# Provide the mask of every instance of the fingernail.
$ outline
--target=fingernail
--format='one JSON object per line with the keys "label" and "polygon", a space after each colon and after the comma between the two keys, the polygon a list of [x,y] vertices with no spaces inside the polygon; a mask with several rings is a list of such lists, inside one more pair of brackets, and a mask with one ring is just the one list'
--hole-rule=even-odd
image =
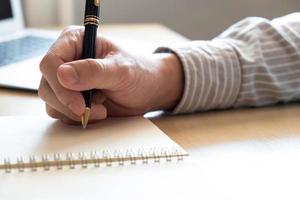
{"label": "fingernail", "polygon": [[58,72],[58,76],[60,76],[60,79],[63,79],[63,81],[68,83],[70,84],[74,84],[78,82],[79,82],[79,77],[75,69],[70,65],[62,65],[61,67],[60,65]]}

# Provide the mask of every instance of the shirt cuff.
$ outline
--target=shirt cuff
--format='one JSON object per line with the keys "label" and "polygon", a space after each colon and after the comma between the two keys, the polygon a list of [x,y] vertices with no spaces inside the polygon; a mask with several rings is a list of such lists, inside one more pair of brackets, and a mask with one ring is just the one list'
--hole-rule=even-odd
{"label": "shirt cuff", "polygon": [[181,61],[184,73],[185,83],[183,95],[179,103],[173,111],[174,114],[192,113],[198,111],[205,111],[215,109],[222,109],[232,107],[238,96],[241,84],[241,71],[238,58],[234,48],[221,40],[215,40],[211,41],[198,41],[190,42],[178,47],[159,47],[154,53],[163,53],[170,52],[175,54]]}

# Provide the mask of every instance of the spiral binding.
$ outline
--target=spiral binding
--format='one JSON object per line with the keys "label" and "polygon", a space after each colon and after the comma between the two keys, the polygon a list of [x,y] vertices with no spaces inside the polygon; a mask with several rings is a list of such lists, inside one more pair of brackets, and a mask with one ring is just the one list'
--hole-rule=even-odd
{"label": "spiral binding", "polygon": [[13,162],[10,158],[5,158],[1,164],[0,162],[0,171],[3,171],[7,173],[11,173],[12,171],[25,172],[26,170],[30,170],[35,173],[39,169],[43,169],[44,171],[48,171],[55,168],[58,170],[63,170],[64,168],[75,169],[77,165],[83,168],[88,168],[89,166],[93,166],[97,168],[104,164],[108,167],[112,166],[114,163],[118,165],[122,166],[126,163],[133,165],[137,164],[140,160],[143,164],[147,164],[151,161],[158,163],[164,160],[171,163],[174,159],[179,161],[183,160],[185,156],[188,156],[188,154],[179,149],[175,147],[173,149],[165,148],[158,149],[154,148],[150,148],[149,150],[142,149],[138,149],[138,151],[134,151],[129,149],[125,151],[121,150],[117,150],[113,152],[107,150],[101,151],[92,151],[88,153],[84,152],[80,152],[76,155],[71,152],[65,154],[65,155],[57,153],[51,156],[47,154],[44,154],[39,157],[35,156],[31,156],[27,159],[24,159],[24,157],[19,157]]}

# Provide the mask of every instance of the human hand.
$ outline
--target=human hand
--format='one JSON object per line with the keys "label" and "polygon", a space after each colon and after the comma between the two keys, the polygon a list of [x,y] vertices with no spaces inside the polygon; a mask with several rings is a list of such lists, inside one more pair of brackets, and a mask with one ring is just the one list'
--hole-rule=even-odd
{"label": "human hand", "polygon": [[77,60],[81,57],[84,29],[76,27],[71,27],[64,31],[43,59],[40,65],[40,69],[43,76],[39,88],[39,96],[46,102],[46,110],[49,116],[63,121],[69,123],[80,122],[80,118],[85,110],[85,103],[80,91],[95,89],[93,96],[92,109],[90,118],[92,122],[104,119],[110,116],[129,116],[140,115],[152,110],[165,110],[172,109],[178,102],[182,94],[183,86],[183,74],[180,62],[176,56],[172,54],[166,53],[161,54],[133,55],[124,50],[119,46],[111,41],[102,37],[98,37],[96,59]]}

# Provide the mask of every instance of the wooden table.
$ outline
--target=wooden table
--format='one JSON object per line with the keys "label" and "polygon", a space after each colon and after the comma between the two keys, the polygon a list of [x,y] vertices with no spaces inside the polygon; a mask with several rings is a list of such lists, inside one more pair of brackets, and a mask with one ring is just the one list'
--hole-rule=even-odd
{"label": "wooden table", "polygon": [[[204,187],[194,192],[194,196],[199,196],[199,199],[204,198],[200,195],[206,193],[205,199],[299,199],[300,199],[300,115],[300,104],[289,104],[262,108],[218,111],[187,115],[173,116],[161,116],[150,119],[168,135],[189,152],[199,165],[198,183]],[[101,28],[104,34],[125,39],[143,39],[156,42],[185,42],[185,38],[161,25],[155,24],[147,25],[108,25]],[[0,89],[0,115],[36,115],[45,114],[43,102],[38,98],[36,93],[32,92],[18,91],[6,89]],[[207,193],[201,190],[212,191],[208,198]]]}

